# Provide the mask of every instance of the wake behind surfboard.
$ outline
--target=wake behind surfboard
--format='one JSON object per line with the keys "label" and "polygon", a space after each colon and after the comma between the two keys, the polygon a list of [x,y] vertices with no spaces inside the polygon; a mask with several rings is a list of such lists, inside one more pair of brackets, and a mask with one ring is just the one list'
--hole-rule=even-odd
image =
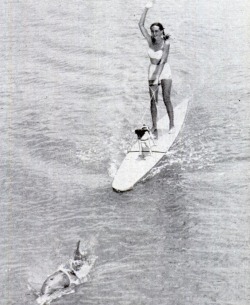
{"label": "wake behind surfboard", "polygon": [[131,190],[137,182],[138,182],[160,161],[170,148],[174,142],[178,135],[181,129],[184,122],[187,111],[189,100],[187,99],[174,108],[175,120],[175,129],[173,133],[169,133],[168,126],[168,116],[166,115],[160,120],[158,122],[158,139],[154,141],[156,145],[152,147],[152,153],[150,156],[149,152],[146,152],[147,157],[143,160],[140,156],[138,141],[133,145],[123,161],[114,178],[112,185],[113,189],[118,192],[123,192]]}

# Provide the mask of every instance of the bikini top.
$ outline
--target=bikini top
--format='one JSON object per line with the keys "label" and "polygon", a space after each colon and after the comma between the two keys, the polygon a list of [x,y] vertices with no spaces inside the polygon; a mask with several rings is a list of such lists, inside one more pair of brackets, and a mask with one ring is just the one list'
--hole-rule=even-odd
{"label": "bikini top", "polygon": [[163,53],[164,41],[161,48],[161,49],[157,51],[155,51],[151,48],[148,49],[148,54],[150,58],[150,59],[154,59],[159,60],[162,58]]}

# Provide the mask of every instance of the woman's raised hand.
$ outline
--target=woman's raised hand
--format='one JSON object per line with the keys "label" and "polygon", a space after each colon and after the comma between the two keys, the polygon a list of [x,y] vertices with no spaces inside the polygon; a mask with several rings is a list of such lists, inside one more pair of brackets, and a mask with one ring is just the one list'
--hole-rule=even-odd
{"label": "woman's raised hand", "polygon": [[149,0],[145,6],[145,8],[149,8],[147,9],[151,8],[152,8],[152,7],[155,2],[155,0]]}

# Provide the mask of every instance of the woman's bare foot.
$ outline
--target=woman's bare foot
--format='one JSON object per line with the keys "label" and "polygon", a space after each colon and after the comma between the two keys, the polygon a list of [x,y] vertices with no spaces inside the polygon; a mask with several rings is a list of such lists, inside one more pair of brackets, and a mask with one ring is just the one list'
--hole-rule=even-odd
{"label": "woman's bare foot", "polygon": [[171,134],[175,133],[175,127],[174,126],[170,126],[169,130],[169,134]]}
{"label": "woman's bare foot", "polygon": [[158,139],[158,132],[157,128],[153,127],[151,128],[151,132],[154,138],[157,139]]}

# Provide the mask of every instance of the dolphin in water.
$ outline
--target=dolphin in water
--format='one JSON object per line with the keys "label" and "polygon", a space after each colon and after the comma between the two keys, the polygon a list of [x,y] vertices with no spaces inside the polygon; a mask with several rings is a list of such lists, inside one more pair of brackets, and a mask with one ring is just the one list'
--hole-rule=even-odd
{"label": "dolphin in water", "polygon": [[70,259],[66,264],[59,266],[58,270],[49,276],[45,281],[42,286],[41,290],[37,299],[38,304],[42,305],[49,304],[53,300],[61,296],[61,295],[74,292],[74,288],[78,285],[84,283],[89,279],[87,277],[90,271],[94,264],[97,257],[89,254],[85,251],[81,252],[80,249],[80,241],[78,241],[74,252],[73,259]]}

